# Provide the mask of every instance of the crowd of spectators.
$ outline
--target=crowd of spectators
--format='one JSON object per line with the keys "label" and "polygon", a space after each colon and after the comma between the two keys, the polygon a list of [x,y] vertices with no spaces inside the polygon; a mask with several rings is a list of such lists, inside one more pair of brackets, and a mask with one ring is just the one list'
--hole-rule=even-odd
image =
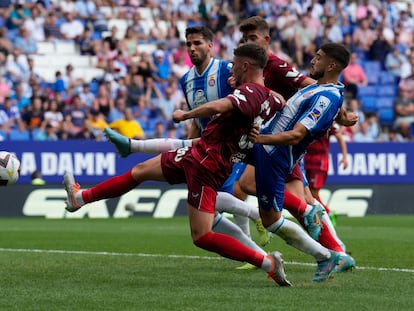
{"label": "crowd of spectators", "polygon": [[[23,1],[1,0],[0,5],[0,139],[31,139],[35,140],[86,139],[103,140],[102,129],[109,126],[132,138],[140,139],[155,137],[186,137],[187,124],[175,125],[170,118],[174,109],[186,107],[178,80],[192,65],[186,51],[183,26],[207,25],[215,32],[214,56],[231,61],[233,50],[241,38],[237,26],[240,20],[248,16],[262,15],[271,27],[272,52],[307,73],[307,65],[321,44],[329,41],[344,43],[352,52],[351,62],[342,77],[346,92],[346,104],[349,110],[358,111],[361,119],[355,127],[342,129],[348,141],[407,141],[413,139],[414,109],[414,30],[413,5],[411,1],[375,0],[224,0],[220,1],[198,0],[84,0],[53,0]],[[103,69],[103,74],[88,80],[72,75],[77,63],[65,64],[65,70],[55,72],[55,81],[51,84],[38,74],[33,59],[40,42],[74,41],[79,55],[89,55],[97,58],[96,67]],[[374,111],[364,111],[358,91],[370,83],[370,77],[362,65],[364,61],[378,62],[383,70],[395,78],[395,123],[384,125]],[[118,34],[122,30],[109,24],[110,19],[121,19],[127,21],[126,33]],[[140,45],[152,44],[156,47],[154,51],[140,51]],[[151,14],[151,27],[142,15],[144,9]]]}

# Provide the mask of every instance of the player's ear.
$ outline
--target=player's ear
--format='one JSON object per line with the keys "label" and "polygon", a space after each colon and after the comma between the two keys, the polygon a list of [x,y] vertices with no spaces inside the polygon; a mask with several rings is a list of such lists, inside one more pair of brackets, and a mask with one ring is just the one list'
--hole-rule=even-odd
{"label": "player's ear", "polygon": [[336,62],[334,61],[332,61],[328,66],[328,70],[331,71],[333,71],[338,70],[338,66]]}

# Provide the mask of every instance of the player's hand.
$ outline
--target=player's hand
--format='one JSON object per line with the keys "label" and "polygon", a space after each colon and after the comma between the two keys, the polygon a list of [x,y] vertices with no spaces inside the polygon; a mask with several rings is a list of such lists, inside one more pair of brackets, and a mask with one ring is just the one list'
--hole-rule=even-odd
{"label": "player's hand", "polygon": [[178,123],[187,119],[184,118],[185,111],[181,110],[182,109],[178,109],[173,112],[172,118],[175,123]]}
{"label": "player's hand", "polygon": [[232,76],[230,76],[227,81],[228,85],[233,88],[237,87],[236,86],[236,81],[234,77]]}
{"label": "player's hand", "polygon": [[252,143],[256,143],[260,135],[259,125],[255,124],[250,131],[248,138]]}
{"label": "player's hand", "polygon": [[344,157],[340,160],[339,164],[342,165],[342,166],[345,170],[348,166],[348,161],[346,157]]}
{"label": "player's hand", "polygon": [[347,127],[352,126],[356,124],[358,120],[358,114],[354,112],[348,112],[344,110],[343,111],[341,110],[336,119],[336,122],[339,124]]}

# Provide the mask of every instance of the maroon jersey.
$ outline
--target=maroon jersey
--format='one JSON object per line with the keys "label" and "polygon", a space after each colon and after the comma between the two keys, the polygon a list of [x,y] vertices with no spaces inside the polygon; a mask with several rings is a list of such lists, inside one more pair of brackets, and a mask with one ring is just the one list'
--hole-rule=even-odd
{"label": "maroon jersey", "polygon": [[329,167],[329,157],[330,145],[329,136],[335,134],[337,130],[336,130],[335,126],[332,126],[325,136],[323,136],[308,146],[304,161],[306,171],[311,170],[315,170],[327,172]]}
{"label": "maroon jersey", "polygon": [[269,120],[281,109],[283,105],[277,98],[272,95],[268,89],[261,85],[254,83],[246,83],[235,89],[233,93],[226,97],[232,102],[235,109],[216,116],[207,125],[205,129],[202,133],[200,142],[192,149],[192,153],[195,159],[199,160],[201,164],[213,172],[225,178],[229,175],[233,164],[245,160],[253,145],[247,138],[253,124],[261,124]]}
{"label": "maroon jersey", "polygon": [[300,87],[301,83],[307,78],[285,61],[273,54],[270,54],[269,57],[268,62],[264,70],[264,83],[266,87],[281,94],[286,100],[290,98]]}

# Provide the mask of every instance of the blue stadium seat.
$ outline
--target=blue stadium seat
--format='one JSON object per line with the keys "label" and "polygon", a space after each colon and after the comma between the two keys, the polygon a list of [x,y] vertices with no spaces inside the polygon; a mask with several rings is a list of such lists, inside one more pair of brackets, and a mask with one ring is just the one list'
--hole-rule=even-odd
{"label": "blue stadium seat", "polygon": [[391,85],[387,84],[386,85],[378,84],[376,87],[377,92],[377,96],[381,97],[386,96],[390,96],[395,97],[397,94],[397,88],[395,85]]}
{"label": "blue stadium seat", "polygon": [[387,84],[396,85],[396,77],[388,72],[389,71],[382,71],[380,72],[379,81],[380,84]]}
{"label": "blue stadium seat", "polygon": [[147,120],[146,120],[143,118],[136,118],[136,121],[139,122],[139,123],[144,131],[148,130],[149,128],[149,126]]}
{"label": "blue stadium seat", "polygon": [[377,94],[377,90],[375,86],[369,85],[367,86],[359,86],[358,89],[358,94],[357,92],[358,99],[361,99],[362,97],[369,96],[376,96]]}
{"label": "blue stadium seat", "polygon": [[381,125],[386,125],[390,126],[393,124],[394,120],[394,109],[392,108],[381,108],[383,109],[379,109],[378,113],[379,119]]}
{"label": "blue stadium seat", "polygon": [[373,96],[366,96],[360,99],[361,103],[363,112],[376,112],[377,110],[377,104],[376,106],[377,97]]}
{"label": "blue stadium seat", "polygon": [[16,129],[12,129],[10,132],[9,136],[10,140],[25,141],[31,140],[31,138],[30,131],[26,130],[25,130],[21,132],[20,130]]}
{"label": "blue stadium seat", "polygon": [[376,61],[363,61],[361,64],[365,71],[368,81],[369,85],[376,84],[379,82],[379,78],[381,71],[381,66],[380,62]]}
{"label": "blue stadium seat", "polygon": [[387,96],[385,97],[381,97],[377,98],[376,105],[376,106],[378,109],[389,108],[393,108],[394,106],[395,97],[391,96]]}

